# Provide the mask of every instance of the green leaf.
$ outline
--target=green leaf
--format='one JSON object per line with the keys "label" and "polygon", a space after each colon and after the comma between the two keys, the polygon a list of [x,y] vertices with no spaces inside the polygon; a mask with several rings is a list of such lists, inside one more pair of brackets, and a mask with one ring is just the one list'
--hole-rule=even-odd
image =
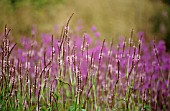
{"label": "green leaf", "polygon": [[75,106],[70,106],[68,111],[75,111]]}
{"label": "green leaf", "polygon": [[35,108],[35,106],[31,106],[29,110],[29,111],[33,111]]}
{"label": "green leaf", "polygon": [[46,110],[48,111],[52,111],[52,107],[50,107]]}
{"label": "green leaf", "polygon": [[150,106],[149,105],[145,105],[144,108],[144,109],[149,110],[150,110]]}
{"label": "green leaf", "polygon": [[57,92],[54,92],[52,93],[57,101],[58,101],[59,97],[56,93]]}
{"label": "green leaf", "polygon": [[97,107],[97,111],[100,111],[100,107]]}
{"label": "green leaf", "polygon": [[69,85],[70,87],[70,84],[66,82],[59,78],[58,79],[58,80],[61,85],[61,86],[65,84],[65,85]]}

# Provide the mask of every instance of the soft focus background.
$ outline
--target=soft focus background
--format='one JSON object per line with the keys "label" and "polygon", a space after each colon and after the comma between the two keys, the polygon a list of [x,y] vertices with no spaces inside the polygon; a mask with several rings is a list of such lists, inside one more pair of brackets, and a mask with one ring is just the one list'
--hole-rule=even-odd
{"label": "soft focus background", "polygon": [[144,31],[147,35],[147,40],[153,39],[154,35],[158,39],[165,39],[167,43],[167,47],[170,43],[170,41],[168,38],[170,35],[170,4],[169,0],[109,0],[85,0],[87,1],[81,0],[0,0],[0,31],[4,30],[4,25],[7,24],[13,29],[12,34],[16,40],[23,35],[30,36],[32,28],[36,28],[38,33],[55,33],[55,31],[61,31],[62,26],[65,24],[70,15],[74,12],[75,14],[70,24],[72,30],[76,30],[77,25],[82,25],[82,32],[92,33],[91,28],[92,26],[96,26],[98,31],[100,32],[100,37],[101,39],[105,38],[110,41],[113,36],[115,41],[117,41],[119,36],[129,37],[132,27],[135,31],[135,35],[139,31]]}

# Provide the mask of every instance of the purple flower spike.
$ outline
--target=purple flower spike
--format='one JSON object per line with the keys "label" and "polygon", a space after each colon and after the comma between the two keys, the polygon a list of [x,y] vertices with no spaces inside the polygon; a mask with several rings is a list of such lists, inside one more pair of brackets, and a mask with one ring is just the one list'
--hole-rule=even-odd
{"label": "purple flower spike", "polygon": [[86,34],[85,38],[88,44],[90,45],[92,43],[92,39],[89,34]]}
{"label": "purple flower spike", "polygon": [[95,32],[96,30],[96,26],[92,26],[91,29],[92,32]]}
{"label": "purple flower spike", "polygon": [[47,34],[41,34],[40,36],[42,40],[43,43],[48,44],[51,42],[51,35]]}
{"label": "purple flower spike", "polygon": [[95,37],[98,37],[96,38],[100,37],[100,32],[96,32],[94,33]]}

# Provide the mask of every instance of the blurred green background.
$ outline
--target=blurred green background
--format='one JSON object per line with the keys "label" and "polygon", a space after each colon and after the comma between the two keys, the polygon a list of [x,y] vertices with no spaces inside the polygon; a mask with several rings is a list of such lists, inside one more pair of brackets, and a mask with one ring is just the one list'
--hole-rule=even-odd
{"label": "blurred green background", "polygon": [[169,0],[109,0],[85,0],[87,1],[81,0],[0,0],[0,31],[2,32],[4,25],[7,24],[13,29],[12,34],[15,38],[19,38],[20,36],[25,35],[30,36],[33,25],[36,27],[37,32],[42,33],[40,32],[55,33],[54,27],[57,25],[60,32],[62,27],[65,24],[70,15],[74,12],[75,14],[70,24],[72,30],[74,30],[79,23],[77,22],[81,20],[82,26],[83,26],[82,31],[86,31],[87,33],[91,33],[90,30],[92,26],[96,26],[101,35],[101,39],[106,38],[106,36],[109,41],[113,36],[117,42],[117,36],[122,36],[129,37],[132,27],[135,31],[135,33],[139,31],[144,31],[148,37],[152,38],[155,36],[167,40],[169,34],[170,26],[170,15]]}

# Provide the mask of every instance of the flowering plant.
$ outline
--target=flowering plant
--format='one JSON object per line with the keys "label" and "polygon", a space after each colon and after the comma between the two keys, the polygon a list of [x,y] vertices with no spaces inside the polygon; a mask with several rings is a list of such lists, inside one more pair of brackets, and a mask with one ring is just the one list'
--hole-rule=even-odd
{"label": "flowering plant", "polygon": [[[71,16],[66,25],[63,29],[61,35],[58,39],[52,35],[46,34],[40,34],[40,41],[36,41],[35,37],[38,35],[33,34],[32,38],[21,38],[21,46],[16,48],[16,44],[11,44],[8,37],[9,31],[5,26],[5,32],[3,36],[3,39],[0,50],[0,99],[0,110],[30,110],[28,111],[37,110],[67,110],[71,111],[82,110],[112,110],[166,110],[170,109],[170,87],[169,89],[170,81],[170,54],[166,52],[166,49],[164,41],[155,42],[155,39],[150,45],[145,42],[143,32],[138,32],[139,39],[137,43],[133,42],[133,29],[128,41],[123,40],[115,47],[113,44],[113,39],[110,44],[103,41],[92,42],[92,38],[88,34],[84,34],[83,37],[69,33],[69,24]],[[96,32],[96,28],[94,26],[92,30],[97,37],[100,37],[100,33]]]}

